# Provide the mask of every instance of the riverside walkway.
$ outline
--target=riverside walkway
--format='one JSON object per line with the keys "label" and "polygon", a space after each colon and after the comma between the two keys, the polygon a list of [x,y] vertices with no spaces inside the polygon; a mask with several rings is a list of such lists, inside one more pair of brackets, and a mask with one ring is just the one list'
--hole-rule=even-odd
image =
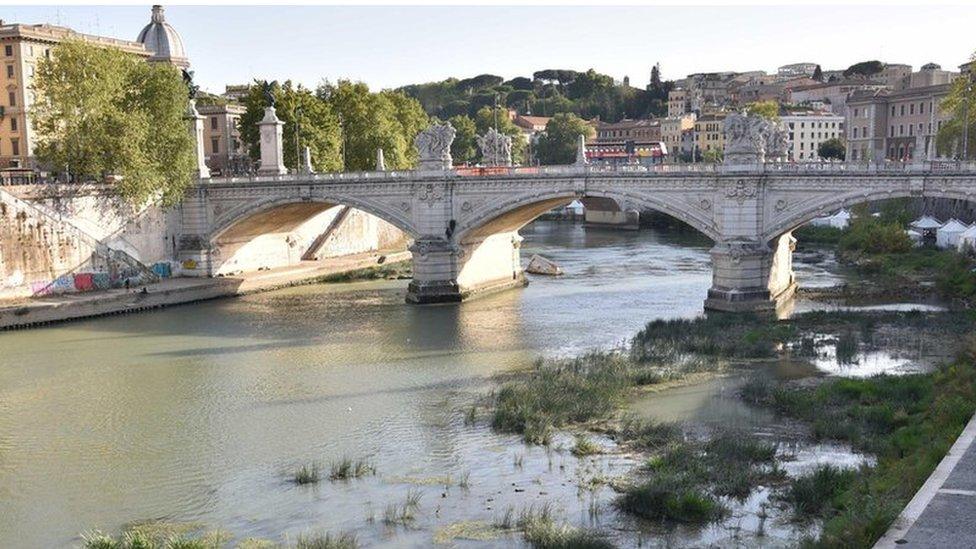
{"label": "riverside walkway", "polygon": [[976,549],[976,443],[976,416],[968,424],[936,469],[895,521],[893,525],[877,543],[874,549],[910,548],[915,549]]}

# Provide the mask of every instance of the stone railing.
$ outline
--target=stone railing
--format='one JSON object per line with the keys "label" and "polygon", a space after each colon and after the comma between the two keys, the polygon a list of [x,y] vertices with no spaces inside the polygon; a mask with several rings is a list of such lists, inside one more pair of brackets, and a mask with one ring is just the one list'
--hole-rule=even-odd
{"label": "stone railing", "polygon": [[727,165],[719,163],[659,164],[649,166],[637,165],[603,165],[597,164],[524,167],[458,167],[451,170],[439,170],[431,171],[407,170],[317,173],[313,174],[293,174],[213,178],[201,180],[201,185],[246,183],[251,184],[293,184],[297,181],[308,183],[320,182],[327,183],[363,182],[385,180],[442,179],[489,177],[510,177],[529,178],[541,176],[575,176],[589,174],[712,174],[754,172],[759,173],[834,173],[838,174],[861,173],[943,173],[976,172],[976,162],[948,161],[931,161],[907,162],[890,161],[880,162],[773,162],[750,165]]}

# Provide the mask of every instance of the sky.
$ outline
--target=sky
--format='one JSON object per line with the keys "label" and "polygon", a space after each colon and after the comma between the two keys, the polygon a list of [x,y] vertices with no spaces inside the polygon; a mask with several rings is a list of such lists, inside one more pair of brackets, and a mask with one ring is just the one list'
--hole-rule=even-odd
{"label": "sky", "polygon": [[[696,72],[762,70],[773,73],[779,65],[797,62],[817,62],[827,71],[872,58],[916,67],[931,61],[954,70],[976,49],[976,35],[971,34],[971,22],[976,19],[976,6],[802,6],[706,7],[630,6],[620,7],[502,6],[462,7],[440,6],[174,6],[166,7],[166,19],[182,36],[198,83],[207,91],[221,92],[226,84],[245,83],[256,79],[291,79],[313,88],[323,80],[351,79],[365,82],[375,89],[489,73],[509,78],[548,68],[583,70],[591,68],[620,80],[629,75],[632,86],[646,86],[652,65],[660,63],[665,80]],[[9,22],[60,24],[84,32],[134,40],[150,17],[150,6],[15,6],[0,6],[0,19]]]}

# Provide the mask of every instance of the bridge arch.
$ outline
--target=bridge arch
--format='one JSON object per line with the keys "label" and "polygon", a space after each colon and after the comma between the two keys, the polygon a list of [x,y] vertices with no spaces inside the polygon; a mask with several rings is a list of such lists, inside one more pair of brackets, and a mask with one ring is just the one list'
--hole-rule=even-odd
{"label": "bridge arch", "polygon": [[[784,213],[772,216],[771,221],[764,229],[762,241],[769,242],[817,218],[845,208],[849,208],[871,202],[902,198],[938,198],[959,200],[973,202],[976,198],[972,194],[958,189],[941,188],[912,189],[907,188],[873,189],[869,190],[859,189],[843,193],[821,196],[798,204],[792,208],[783,208]],[[774,210],[779,205],[788,204],[787,199],[779,199],[774,206]]]}
{"label": "bridge arch", "polygon": [[294,208],[296,215],[302,211],[309,215],[301,219],[296,218],[291,221],[304,222],[317,213],[336,206],[349,206],[375,216],[396,227],[412,238],[418,236],[419,232],[412,221],[404,212],[367,198],[337,195],[336,196],[296,197],[275,197],[241,203],[216,216],[210,230],[210,239],[213,243],[229,230],[250,218],[292,206],[304,205],[304,208]]}
{"label": "bridge arch", "polygon": [[611,201],[622,211],[649,209],[661,212],[686,223],[714,241],[720,240],[720,231],[707,210],[696,212],[687,202],[663,193],[658,194],[617,191],[588,190],[582,193],[572,189],[523,194],[490,201],[475,208],[459,219],[455,235],[458,242],[484,237],[503,232],[516,231],[548,211],[578,199],[586,203],[587,199],[602,199]]}

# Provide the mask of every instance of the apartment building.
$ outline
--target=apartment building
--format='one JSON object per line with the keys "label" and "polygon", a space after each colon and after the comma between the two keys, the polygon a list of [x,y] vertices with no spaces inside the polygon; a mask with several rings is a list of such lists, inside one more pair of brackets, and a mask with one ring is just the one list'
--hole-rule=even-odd
{"label": "apartment building", "polygon": [[708,151],[715,150],[724,151],[724,122],[726,115],[717,113],[703,115],[695,120],[694,125],[694,146],[699,153],[703,154]]}
{"label": "apartment building", "polygon": [[942,112],[940,104],[950,90],[950,83],[894,91],[884,90],[869,91],[863,90],[856,92],[848,99],[846,119],[847,137],[847,158],[851,160],[906,160],[936,158],[935,138],[943,123],[950,117],[951,113]]}
{"label": "apartment building", "polygon": [[692,113],[678,116],[665,118],[660,121],[660,131],[661,141],[665,146],[671,159],[676,159],[682,151],[682,140],[683,136],[694,129],[695,115]]}
{"label": "apartment building", "polygon": [[845,118],[830,112],[803,112],[801,113],[792,113],[781,117],[781,122],[785,125],[789,132],[790,143],[788,153],[788,160],[800,162],[821,160],[817,150],[824,141],[836,138],[843,139]]}

